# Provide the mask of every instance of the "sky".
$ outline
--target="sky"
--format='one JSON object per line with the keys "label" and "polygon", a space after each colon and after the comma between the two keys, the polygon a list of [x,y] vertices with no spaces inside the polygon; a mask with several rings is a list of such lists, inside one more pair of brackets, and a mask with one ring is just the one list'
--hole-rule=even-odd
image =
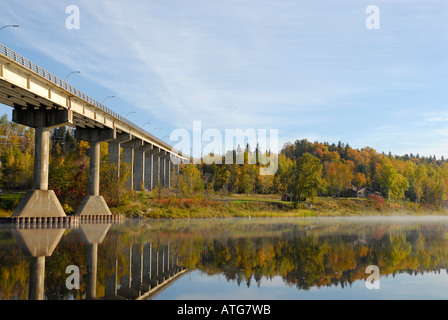
{"label": "sky", "polygon": [[[448,2],[443,0],[396,0],[392,1],[374,0],[204,0],[62,1],[0,0],[0,25],[18,24],[21,28],[6,28],[0,31],[0,42],[62,79],[72,71],[81,71],[69,76],[67,82],[101,103],[109,95],[105,105],[166,142],[174,129],[193,130],[193,122],[200,121],[202,130],[216,129],[223,133],[227,129],[278,130],[279,146],[298,139],[334,143],[346,143],[355,148],[371,147],[378,151],[400,155],[415,154],[448,158]],[[74,5],[79,9],[79,21],[68,8]],[[1,106],[0,112],[11,114],[11,107]],[[376,29],[367,27],[366,22],[376,22]],[[375,5],[378,11],[366,11],[369,5]],[[80,28],[70,28],[78,21]]]}

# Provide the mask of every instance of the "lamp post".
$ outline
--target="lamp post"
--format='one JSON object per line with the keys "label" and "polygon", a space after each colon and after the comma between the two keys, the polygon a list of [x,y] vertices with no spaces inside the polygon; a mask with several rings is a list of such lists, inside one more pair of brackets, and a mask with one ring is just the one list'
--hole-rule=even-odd
{"label": "lamp post", "polygon": [[76,73],[80,74],[82,72],[78,71],[72,71],[74,72],[70,72],[69,75],[68,73],[64,80],[64,82],[66,82],[68,77],[72,74]]}
{"label": "lamp post", "polygon": [[12,27],[17,28],[21,26],[19,25],[6,25],[0,28],[0,30],[1,30],[8,27]]}
{"label": "lamp post", "polygon": [[151,122],[145,122],[142,126],[142,127],[146,125],[147,124],[151,124]]}
{"label": "lamp post", "polygon": [[125,117],[126,119],[128,115],[133,113],[137,113],[134,111],[130,111],[132,112],[128,112]]}
{"label": "lamp post", "polygon": [[109,96],[105,98],[102,103],[104,106],[104,102],[108,99],[111,98],[115,98],[115,96]]}

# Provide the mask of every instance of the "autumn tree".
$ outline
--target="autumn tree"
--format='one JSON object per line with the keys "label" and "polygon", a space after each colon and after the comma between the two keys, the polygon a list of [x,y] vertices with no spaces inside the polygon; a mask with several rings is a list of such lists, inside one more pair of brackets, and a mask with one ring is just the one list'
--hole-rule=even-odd
{"label": "autumn tree", "polygon": [[415,197],[415,203],[419,203],[421,199],[424,194],[424,185],[427,178],[427,170],[425,165],[421,164],[415,169],[414,174],[411,181],[412,189],[414,193]]}
{"label": "autumn tree", "polygon": [[328,183],[327,185],[329,190],[330,194],[334,196],[340,196],[344,188],[350,188],[353,177],[354,164],[350,161],[344,163],[342,162],[327,162],[325,166],[326,179]]}

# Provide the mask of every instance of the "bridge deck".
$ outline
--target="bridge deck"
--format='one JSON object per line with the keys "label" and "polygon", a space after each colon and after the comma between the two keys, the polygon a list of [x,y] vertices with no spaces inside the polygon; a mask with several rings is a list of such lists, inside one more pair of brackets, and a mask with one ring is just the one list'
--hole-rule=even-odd
{"label": "bridge deck", "polygon": [[67,110],[72,111],[71,126],[83,128],[106,128],[115,129],[118,133],[125,132],[131,134],[137,138],[154,145],[170,153],[175,153],[179,158],[187,160],[188,156],[184,155],[165,142],[135,124],[54,75],[0,43],[0,103],[16,108],[24,109]]}

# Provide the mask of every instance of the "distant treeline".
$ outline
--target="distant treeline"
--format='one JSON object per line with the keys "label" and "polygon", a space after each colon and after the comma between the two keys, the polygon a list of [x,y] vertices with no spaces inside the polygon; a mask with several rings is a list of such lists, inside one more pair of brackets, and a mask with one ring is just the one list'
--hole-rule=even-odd
{"label": "distant treeline", "polygon": [[[212,186],[214,191],[225,190],[230,192],[249,193],[290,193],[296,201],[317,196],[340,196],[347,195],[347,189],[358,190],[364,187],[368,187],[377,192],[389,201],[398,201],[407,199],[418,204],[434,207],[438,207],[446,200],[448,185],[448,163],[443,159],[437,160],[435,156],[425,157],[414,155],[395,156],[391,154],[378,153],[374,148],[366,147],[359,150],[342,143],[335,144],[312,142],[303,139],[285,144],[278,155],[278,170],[274,176],[262,176],[258,175],[260,164],[251,164],[247,161],[242,165],[213,164],[209,165],[203,164],[199,166],[200,171],[207,174],[207,180]],[[245,149],[245,160],[255,156],[255,152],[251,152],[248,144]]]}

